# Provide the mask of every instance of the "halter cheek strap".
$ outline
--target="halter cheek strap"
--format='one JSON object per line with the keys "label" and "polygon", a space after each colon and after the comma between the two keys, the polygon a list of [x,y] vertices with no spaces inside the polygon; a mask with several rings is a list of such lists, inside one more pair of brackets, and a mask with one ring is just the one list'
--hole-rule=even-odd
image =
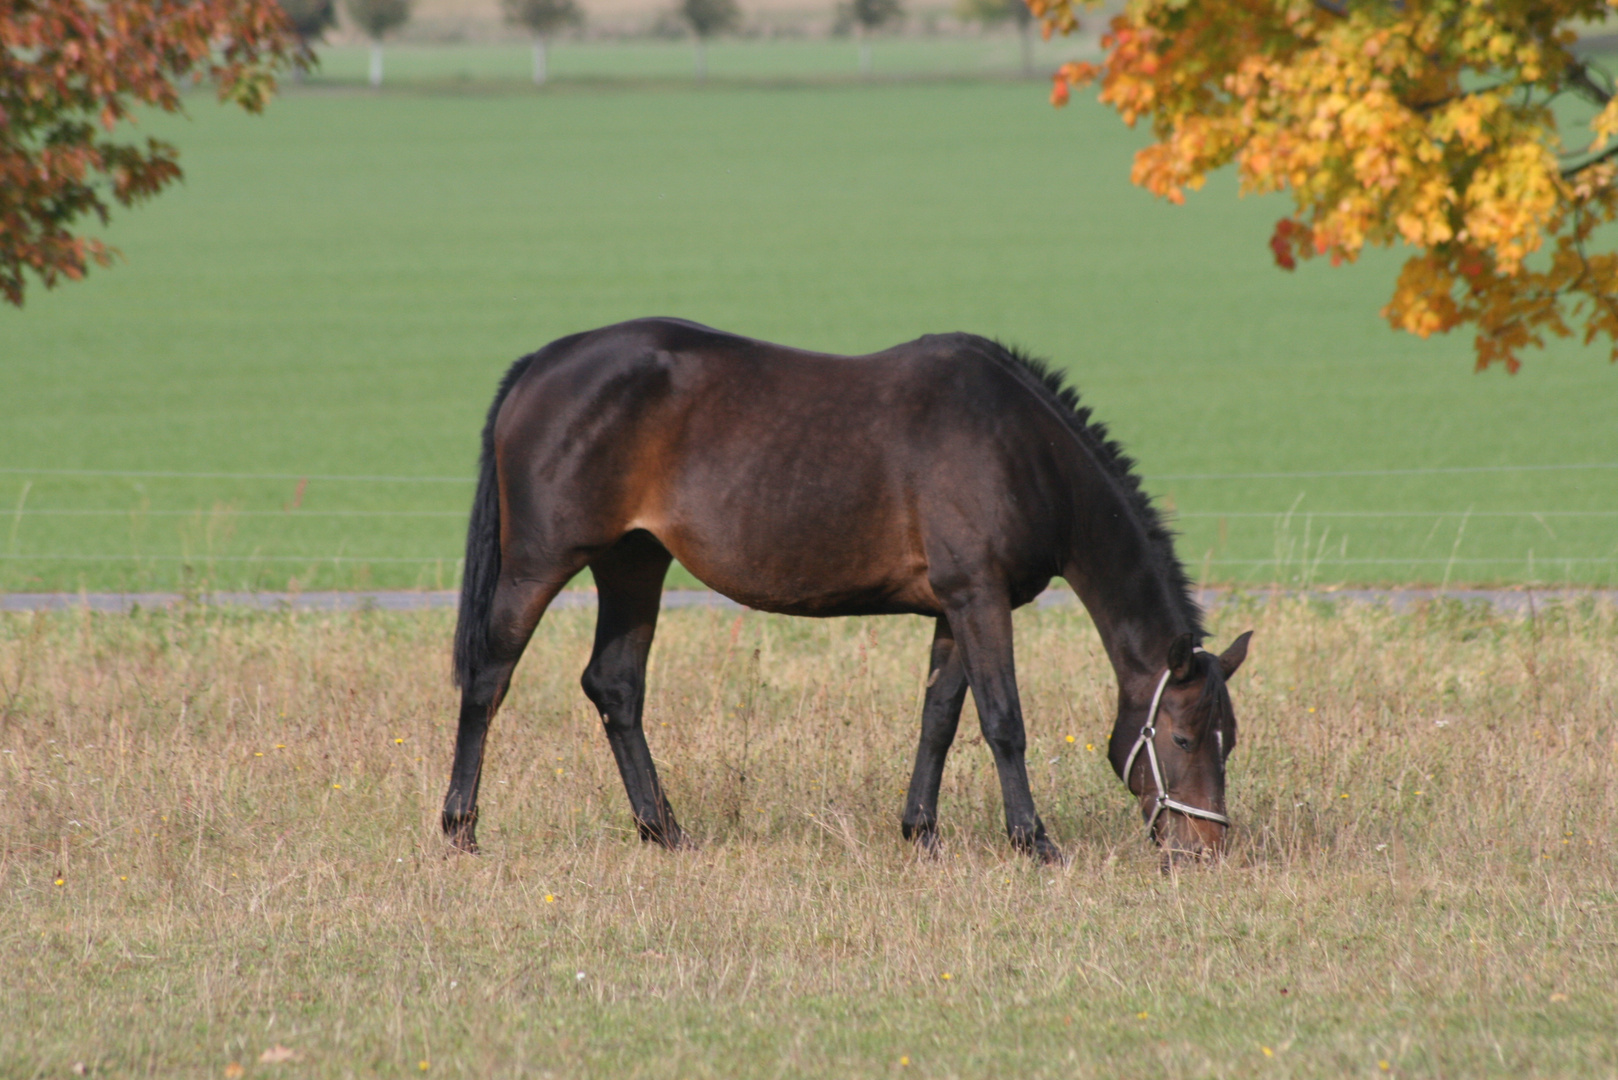
{"label": "halter cheek strap", "polygon": [[[1164,692],[1172,673],[1172,669],[1166,669],[1158,683],[1144,725],[1126,760],[1123,772],[1123,779],[1127,786],[1135,762],[1141,750],[1145,748],[1156,792],[1154,808],[1146,824],[1149,832],[1164,810],[1171,810],[1220,823],[1228,827],[1231,823],[1227,816],[1211,810],[1195,807],[1171,798],[1167,795],[1155,746],[1156,723]],[[1194,651],[1207,652],[1199,647]]]}

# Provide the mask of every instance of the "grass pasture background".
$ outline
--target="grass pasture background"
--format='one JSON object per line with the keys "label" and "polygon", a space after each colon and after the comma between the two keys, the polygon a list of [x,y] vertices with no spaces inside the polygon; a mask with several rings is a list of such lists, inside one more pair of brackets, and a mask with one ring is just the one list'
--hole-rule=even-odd
{"label": "grass pasture background", "polygon": [[[1281,203],[1237,198],[1227,176],[1175,209],[1128,185],[1129,157],[1142,138],[1092,102],[1052,111],[1043,83],[960,78],[959,49],[1015,43],[887,43],[913,77],[864,83],[829,75],[847,43],[736,43],[714,52],[715,83],[696,88],[673,77],[687,59],[683,44],[559,46],[556,83],[544,93],[521,87],[522,49],[389,50],[400,76],[379,94],[353,88],[361,53],[332,50],[326,71],[252,119],[197,96],[189,120],[150,118],[143,127],[182,146],[187,182],[116,221],[108,233],[127,261],[0,316],[0,588],[454,587],[480,418],[500,372],[513,358],[561,334],[633,316],[668,313],[807,348],[864,353],[927,332],[966,328],[1019,343],[1060,363],[1140,461],[1151,488],[1181,515],[1182,555],[1196,574],[1216,581],[1593,583],[1618,581],[1618,385],[1607,363],[1570,346],[1531,356],[1521,375],[1471,374],[1468,342],[1397,336],[1378,319],[1398,258],[1377,253],[1356,267],[1277,272],[1264,243]],[[1403,473],[1399,471],[1593,464],[1604,469]],[[759,81],[775,60],[805,76]]]}
{"label": "grass pasture background", "polygon": [[[222,1076],[236,1063],[251,1077],[445,1076],[1594,1077],[1618,1076],[1618,858],[1617,618],[1609,606],[1542,607],[1532,621],[1439,603],[1414,614],[1280,602],[1219,613],[1215,640],[1255,627],[1255,649],[1234,688],[1241,726],[1229,800],[1238,825],[1223,864],[1164,877],[1103,754],[1114,684],[1090,623],[1076,607],[1019,612],[1017,631],[1035,799],[1071,864],[1039,868],[1006,850],[995,774],[968,708],[941,800],[946,857],[918,859],[896,829],[925,673],[927,625],[918,618],[813,621],[692,609],[665,613],[651,671],[648,732],[674,804],[700,848],[671,856],[636,840],[610,754],[575,680],[590,648],[591,612],[555,611],[543,623],[490,739],[479,858],[447,856],[435,825],[452,741],[446,614],[270,615],[203,607],[130,616],[10,615],[0,622],[0,1075]],[[258,1064],[277,1045],[298,1055],[298,1064]]]}
{"label": "grass pasture background", "polygon": [[[898,837],[929,633],[922,619],[807,621],[711,610],[665,612],[652,662],[648,734],[678,813],[701,847],[673,856],[638,844],[600,728],[578,688],[594,612],[547,615],[490,738],[479,859],[446,857],[436,823],[452,745],[448,613],[256,613],[198,604],[155,613],[0,615],[0,1075],[327,1076],[1618,1076],[1618,783],[1618,614],[1591,599],[1512,616],[1438,602],[1413,613],[1279,599],[1215,613],[1214,642],[1256,628],[1255,649],[1233,688],[1242,725],[1229,798],[1239,826],[1222,864],[1165,878],[1102,755],[1115,687],[1088,619],[1075,604],[1016,615],[1035,799],[1072,863],[1036,868],[1007,852],[994,773],[969,706],[942,798],[947,857],[920,860]],[[1531,356],[1520,376],[1471,375],[1467,341],[1402,338],[1378,321],[1398,257],[1278,273],[1263,246],[1280,204],[1236,198],[1227,177],[1175,209],[1128,186],[1128,158],[1142,138],[1090,103],[1051,111],[1042,84],[1008,79],[1012,41],[878,43],[875,81],[850,80],[851,44],[753,42],[713,49],[710,85],[686,86],[686,45],[558,47],[553,87],[531,91],[521,48],[390,49],[387,90],[359,90],[363,51],[331,50],[325,71],[251,119],[194,98],[191,121],[149,117],[144,127],[181,144],[188,182],[110,229],[127,262],[0,315],[0,589],[453,587],[481,413],[510,360],[560,334],[641,314],[673,314],[805,347],[863,353],[925,332],[969,328],[1056,358],[1140,460],[1150,488],[1179,515],[1183,555],[1198,577],[1225,582],[1618,583],[1618,383],[1609,364],[1570,346]]]}

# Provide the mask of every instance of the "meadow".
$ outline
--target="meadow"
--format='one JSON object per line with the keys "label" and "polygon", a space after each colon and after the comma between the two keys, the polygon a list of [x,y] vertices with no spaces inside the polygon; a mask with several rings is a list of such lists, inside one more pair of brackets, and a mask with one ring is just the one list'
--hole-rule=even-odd
{"label": "meadow", "polygon": [[107,235],[125,254],[117,267],[0,313],[0,589],[454,587],[478,429],[496,380],[510,360],[564,333],[646,314],[670,314],[808,348],[863,353],[928,332],[963,329],[1000,337],[1056,360],[1140,461],[1149,486],[1179,518],[1182,555],[1197,577],[1215,582],[1612,584],[1618,580],[1618,384],[1604,359],[1570,345],[1531,355],[1521,375],[1473,374],[1467,340],[1401,337],[1379,320],[1399,257],[1381,252],[1352,267],[1277,271],[1264,244],[1282,203],[1238,196],[1228,176],[1174,208],[1128,185],[1129,156],[1144,138],[1092,102],[1051,110],[1044,83],[1007,78],[1015,41],[878,43],[875,80],[847,79],[848,42],[738,42],[714,50],[710,84],[691,85],[683,43],[559,45],[550,88],[525,88],[522,47],[390,49],[390,81],[379,94],[358,87],[361,51],[331,50],[327,67],[253,119],[194,96],[189,119],[146,117],[142,128],[179,144],[188,179],[149,205],[117,215]]}
{"label": "meadow", "polygon": [[590,612],[554,612],[541,627],[494,731],[484,774],[482,856],[449,855],[436,830],[452,739],[446,614],[272,615],[199,607],[121,616],[13,614],[0,621],[0,1076],[1104,1077],[1606,1077],[1618,1075],[1618,858],[1618,612],[1586,602],[1512,618],[1446,603],[1398,617],[1376,608],[1276,601],[1225,605],[1214,618],[1216,643],[1254,627],[1255,651],[1233,685],[1241,732],[1232,765],[1233,841],[1222,863],[1165,875],[1104,755],[1115,685],[1088,620],[1075,605],[1017,615],[1034,797],[1070,863],[1041,868],[1007,850],[993,766],[969,710],[942,791],[944,856],[922,858],[898,837],[897,820],[917,725],[928,629],[921,619],[811,621],[707,610],[666,612],[651,671],[648,735],[676,808],[700,846],[673,855],[637,841],[610,755],[575,680],[590,647]]}

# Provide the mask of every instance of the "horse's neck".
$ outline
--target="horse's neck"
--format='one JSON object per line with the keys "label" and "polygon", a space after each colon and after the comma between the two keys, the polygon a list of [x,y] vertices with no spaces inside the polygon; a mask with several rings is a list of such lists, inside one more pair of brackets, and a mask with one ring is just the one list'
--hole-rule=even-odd
{"label": "horse's neck", "polygon": [[1184,602],[1182,575],[1167,537],[1153,538],[1155,521],[1144,515],[1126,480],[1113,475],[1102,454],[1085,444],[1087,452],[1073,457],[1068,475],[1072,496],[1071,545],[1064,574],[1091,615],[1116,674],[1119,687],[1119,708],[1111,746],[1114,767],[1121,769],[1130,744],[1143,726],[1155,689],[1162,678],[1172,642],[1181,635],[1199,630],[1196,613]]}
{"label": "horse's neck", "polygon": [[1164,671],[1170,643],[1179,635],[1191,630],[1169,583],[1149,581],[1125,589],[1116,579],[1092,578],[1081,588],[1077,581],[1073,584],[1092,616],[1117,678],[1119,691],[1117,712],[1107,754],[1114,769],[1122,777],[1129,751],[1148,718],[1151,700]]}
{"label": "horse's neck", "polygon": [[1098,515],[1111,528],[1089,529],[1084,547],[1072,557],[1067,577],[1095,623],[1126,700],[1140,696],[1140,685],[1154,683],[1163,670],[1170,643],[1179,635],[1196,630],[1180,596],[1178,584],[1170,577],[1171,569],[1155,551],[1131,513],[1123,512]]}
{"label": "horse's neck", "polygon": [[1148,587],[1135,590],[1135,595],[1096,602],[1080,593],[1096,625],[1105,649],[1118,677],[1121,689],[1127,692],[1142,681],[1155,681],[1163,669],[1171,642],[1178,636],[1193,630],[1169,588]]}

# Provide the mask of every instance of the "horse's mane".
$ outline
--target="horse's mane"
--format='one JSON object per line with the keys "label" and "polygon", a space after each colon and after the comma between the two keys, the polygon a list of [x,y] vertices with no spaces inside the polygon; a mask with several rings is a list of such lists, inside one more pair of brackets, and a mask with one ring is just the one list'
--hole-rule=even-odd
{"label": "horse's mane", "polygon": [[1176,535],[1140,484],[1140,478],[1134,471],[1136,463],[1110,435],[1104,424],[1092,418],[1091,408],[1082,404],[1078,393],[1050,363],[1013,346],[987,339],[979,339],[993,359],[1000,361],[1052,406],[1123,490],[1127,503],[1144,531],[1154,559],[1163,572],[1183,617],[1199,640],[1205,636],[1202,609],[1193,596],[1190,581],[1173,547]]}

